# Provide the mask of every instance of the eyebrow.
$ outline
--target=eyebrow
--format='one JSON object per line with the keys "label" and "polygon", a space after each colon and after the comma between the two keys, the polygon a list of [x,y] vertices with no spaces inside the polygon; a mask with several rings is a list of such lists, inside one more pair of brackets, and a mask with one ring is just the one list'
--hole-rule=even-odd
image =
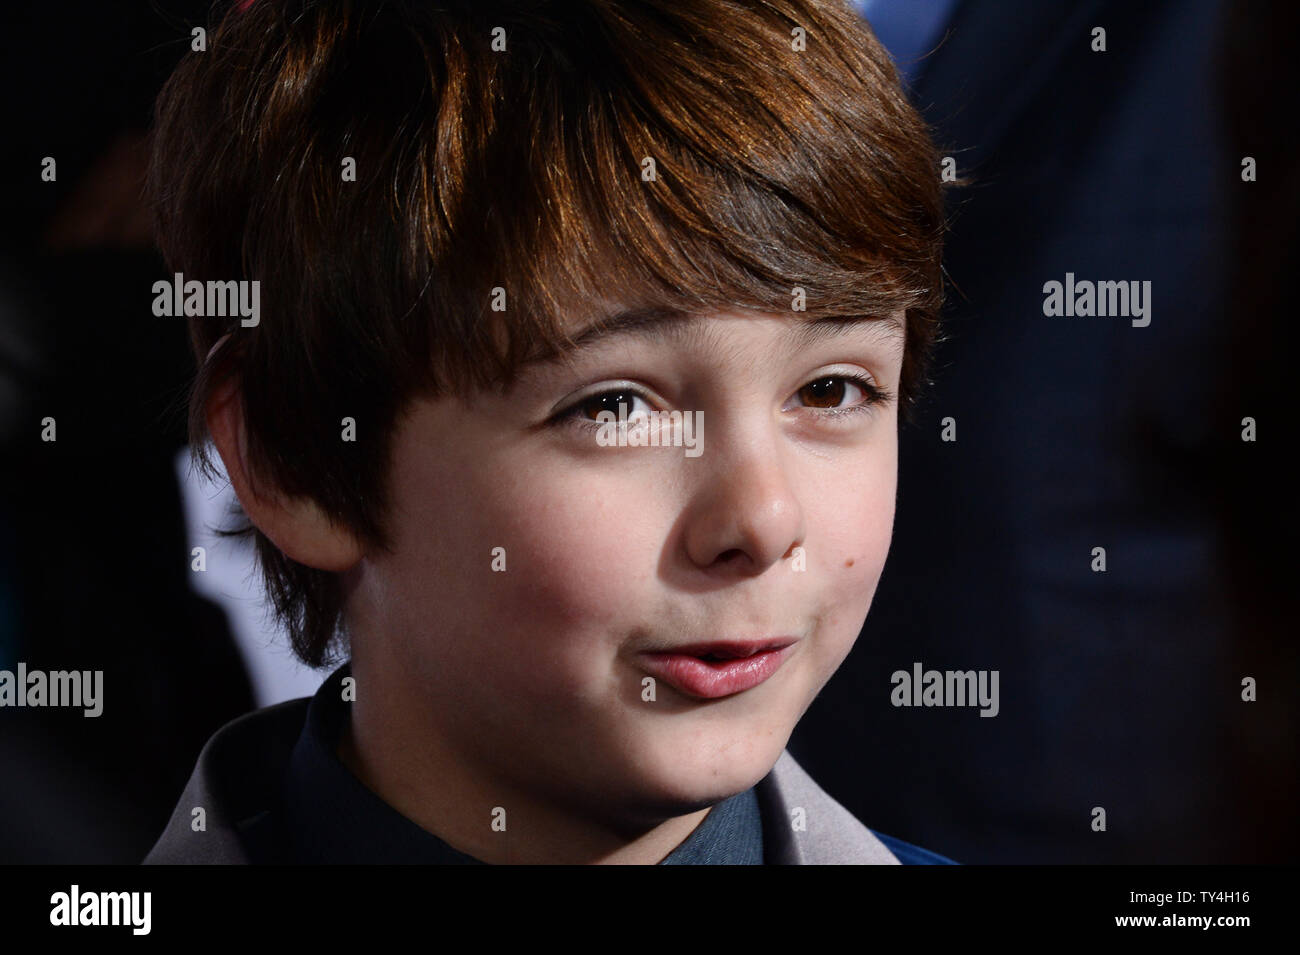
{"label": "eyebrow", "polygon": [[[528,365],[553,360],[567,360],[579,352],[616,336],[635,336],[662,343],[680,336],[684,330],[702,325],[707,320],[702,314],[661,306],[647,306],[623,310],[607,318],[598,320],[573,336],[558,355],[533,357],[523,364]],[[883,338],[905,338],[905,324],[893,313],[878,315],[829,316],[803,321],[795,331],[796,347],[807,347],[819,341],[857,329],[868,328]]]}

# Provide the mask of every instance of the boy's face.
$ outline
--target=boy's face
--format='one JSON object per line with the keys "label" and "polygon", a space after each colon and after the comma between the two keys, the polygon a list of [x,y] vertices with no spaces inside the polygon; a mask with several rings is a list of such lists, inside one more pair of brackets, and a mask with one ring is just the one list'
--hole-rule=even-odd
{"label": "boy's face", "polygon": [[[428,733],[486,780],[626,820],[652,820],[690,812],[752,786],[770,770],[807,707],[847,655],[864,621],[885,561],[894,517],[897,459],[897,403],[904,338],[901,313],[883,321],[813,323],[777,315],[717,314],[600,336],[562,361],[530,365],[510,393],[419,401],[399,423],[392,465],[392,553],[367,556],[357,577],[365,613],[365,652],[381,671],[386,693],[419,702]],[[601,446],[596,413],[621,401],[632,411],[702,411],[701,454],[684,447]],[[647,654],[714,641],[775,641],[789,646],[741,664],[673,662]],[[710,689],[688,675],[724,670],[772,670],[765,680],[731,694],[720,677]],[[890,396],[875,405],[853,377],[863,377]]]}

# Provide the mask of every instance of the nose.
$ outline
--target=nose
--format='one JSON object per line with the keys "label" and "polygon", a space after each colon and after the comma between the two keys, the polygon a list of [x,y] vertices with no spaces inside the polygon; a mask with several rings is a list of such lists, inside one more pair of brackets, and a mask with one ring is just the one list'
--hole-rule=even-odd
{"label": "nose", "polygon": [[698,459],[708,469],[685,526],[685,548],[692,562],[702,568],[725,568],[751,577],[762,573],[804,541],[804,513],[790,470],[774,441],[755,440],[742,447],[719,440]]}

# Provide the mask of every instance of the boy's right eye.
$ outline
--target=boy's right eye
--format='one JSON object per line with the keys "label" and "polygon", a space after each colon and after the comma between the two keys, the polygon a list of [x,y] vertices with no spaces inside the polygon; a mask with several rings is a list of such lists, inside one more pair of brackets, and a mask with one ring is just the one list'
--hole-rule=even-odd
{"label": "boy's right eye", "polygon": [[[596,417],[602,412],[608,412],[618,418],[620,404],[625,406],[624,416],[629,417],[638,410],[647,413],[653,410],[645,396],[629,386],[624,385],[589,394],[556,414],[552,420],[557,424],[566,424],[584,428],[600,428],[602,423]],[[637,401],[641,401],[645,408],[638,408]]]}

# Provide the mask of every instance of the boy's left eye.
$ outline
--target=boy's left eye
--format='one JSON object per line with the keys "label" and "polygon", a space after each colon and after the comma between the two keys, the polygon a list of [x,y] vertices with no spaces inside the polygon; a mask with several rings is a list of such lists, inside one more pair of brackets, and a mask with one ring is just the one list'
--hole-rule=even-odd
{"label": "boy's left eye", "polygon": [[[817,379],[803,386],[794,396],[806,402],[805,406],[833,415],[868,409],[873,405],[888,401],[891,395],[879,387],[869,378],[856,375],[829,375]],[[846,396],[851,398],[854,391],[862,392],[862,399],[845,407],[840,406]]]}

